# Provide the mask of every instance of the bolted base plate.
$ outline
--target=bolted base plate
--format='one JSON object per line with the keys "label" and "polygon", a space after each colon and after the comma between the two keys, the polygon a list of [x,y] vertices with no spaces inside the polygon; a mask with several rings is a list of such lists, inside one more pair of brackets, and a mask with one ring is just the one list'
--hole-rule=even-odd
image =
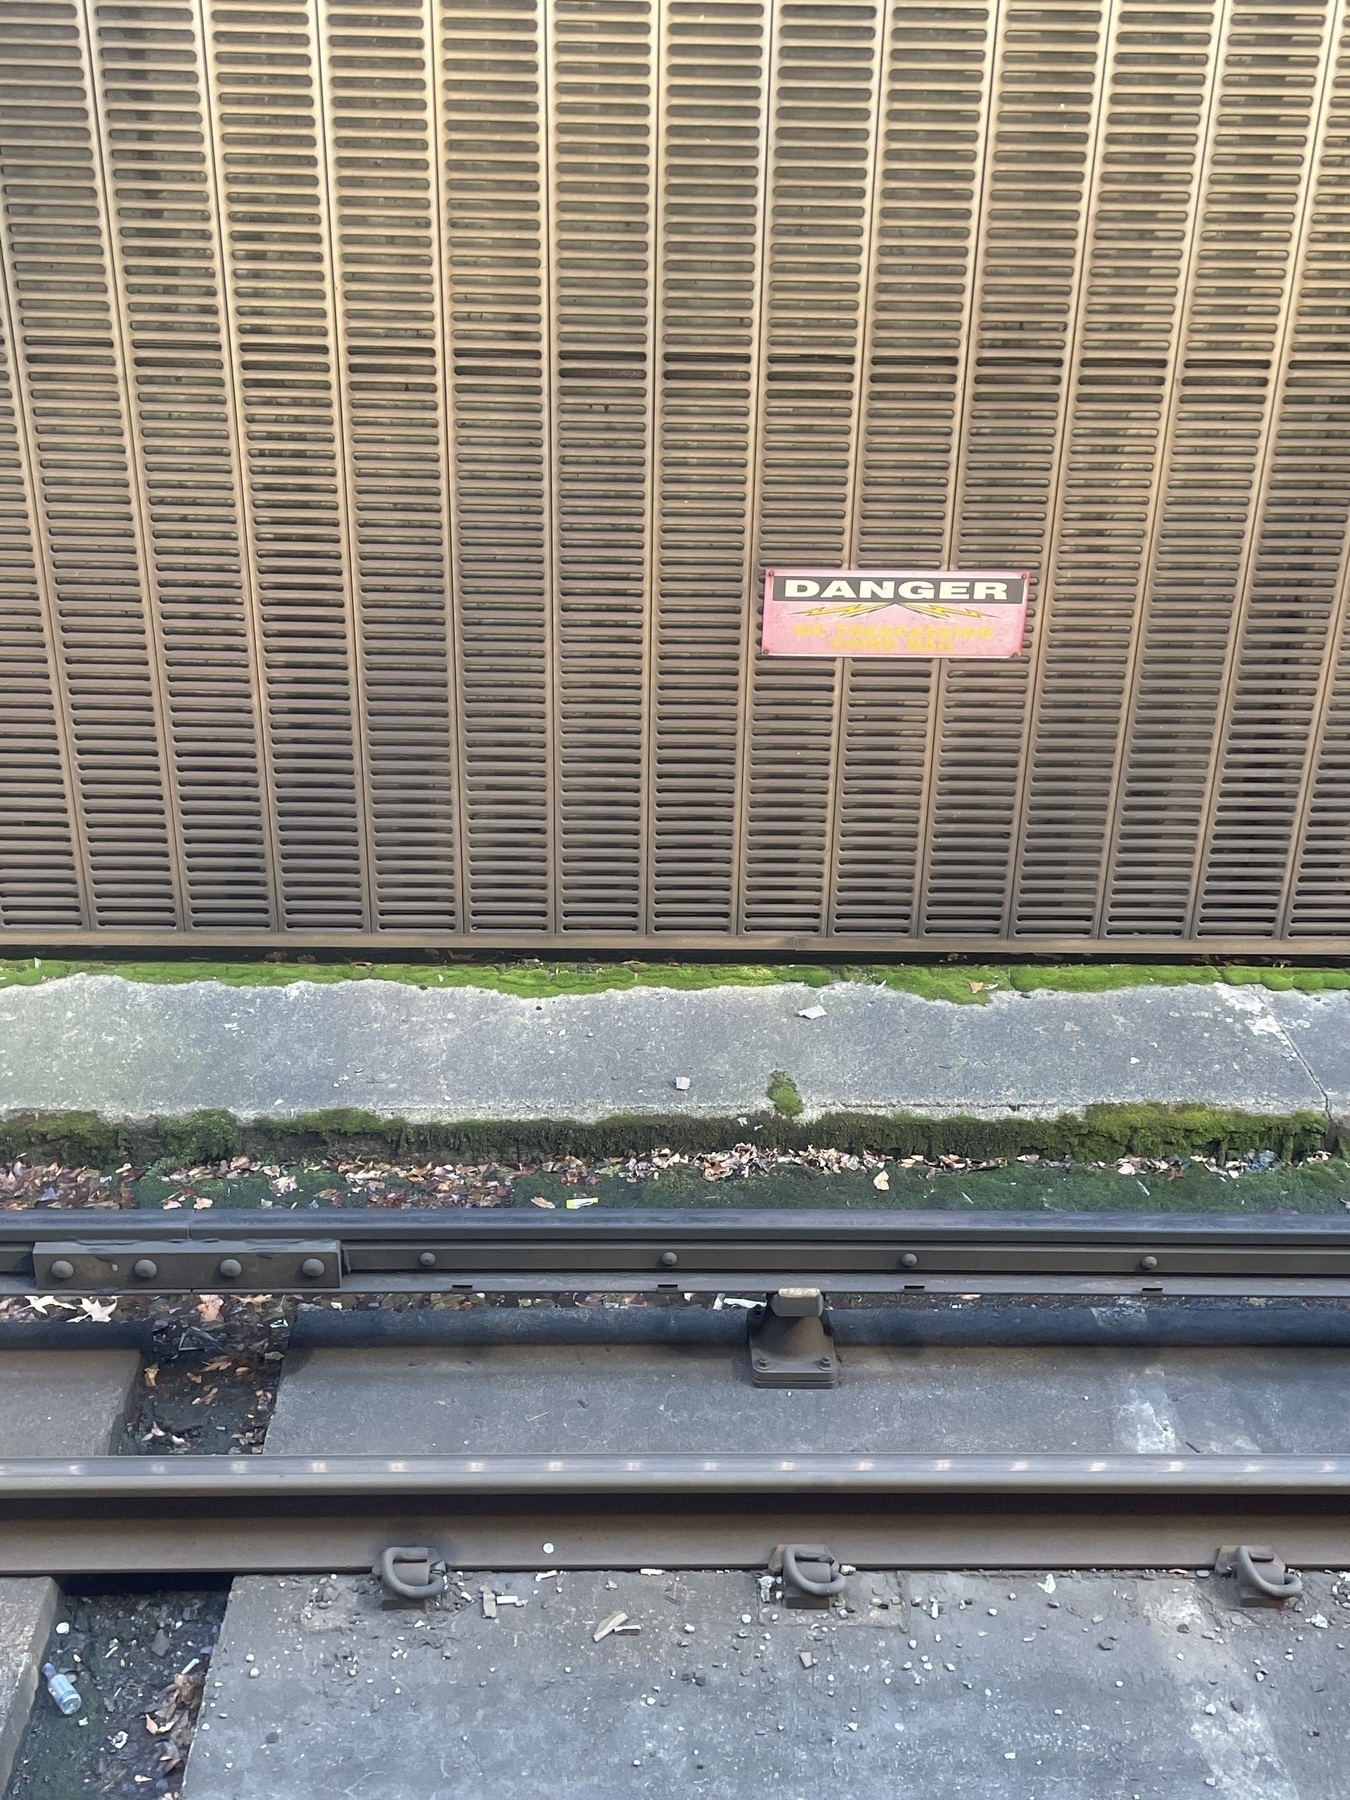
{"label": "bolted base plate", "polygon": [[793,1389],[824,1389],[839,1385],[840,1364],[827,1314],[784,1316],[770,1309],[751,1315],[749,1331],[753,1385],[760,1388]]}

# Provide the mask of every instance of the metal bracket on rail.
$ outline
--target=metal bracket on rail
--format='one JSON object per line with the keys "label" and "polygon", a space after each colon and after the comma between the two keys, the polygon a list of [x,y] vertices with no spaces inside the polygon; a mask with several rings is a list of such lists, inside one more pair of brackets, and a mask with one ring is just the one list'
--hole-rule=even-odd
{"label": "metal bracket on rail", "polygon": [[1303,1594],[1302,1576],[1287,1567],[1270,1546],[1241,1544],[1221,1547],[1215,1559],[1214,1572],[1216,1576],[1235,1578],[1237,1604],[1246,1607],[1279,1607]]}
{"label": "metal bracket on rail", "polygon": [[446,1574],[433,1565],[430,1550],[424,1546],[390,1546],[383,1551],[371,1571],[378,1576],[387,1593],[399,1599],[419,1600],[437,1597],[445,1590]]}
{"label": "metal bracket on rail", "polygon": [[846,1582],[841,1566],[825,1544],[784,1544],[776,1547],[769,1561],[769,1573],[781,1576],[784,1606],[789,1609],[828,1610],[832,1598],[844,1590]]}
{"label": "metal bracket on rail", "polygon": [[766,1307],[749,1314],[749,1331],[753,1384],[759,1388],[800,1389],[828,1388],[839,1384],[840,1366],[829,1320],[819,1288],[783,1288],[771,1294]]}

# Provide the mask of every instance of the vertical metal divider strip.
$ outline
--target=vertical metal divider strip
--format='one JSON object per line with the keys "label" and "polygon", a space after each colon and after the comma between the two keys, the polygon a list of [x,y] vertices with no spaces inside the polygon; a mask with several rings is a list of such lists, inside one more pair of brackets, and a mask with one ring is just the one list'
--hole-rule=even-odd
{"label": "vertical metal divider strip", "polygon": [[1160,544],[1168,467],[1179,424],[1181,376],[1197,293],[1201,231],[1216,140],[1228,29],[1235,0],[1218,0],[1214,11],[1210,75],[1191,198],[1189,225],[1170,360],[1165,372],[1166,402],[1155,453],[1145,541],[1141,555],[1129,649],[1122,684],[1110,786],[1105,814],[1093,936],[1099,940],[1106,936],[1120,848],[1119,839],[1125,790],[1125,771],[1151,610],[1150,597]]}
{"label": "vertical metal divider strip", "polygon": [[[884,185],[883,122],[889,63],[888,0],[876,0],[876,43],[869,184],[860,259],[860,287],[856,334],[856,350],[843,566],[850,569],[857,565],[861,523],[861,498],[865,464],[863,434],[866,426],[868,390],[868,357],[875,307],[877,226]],[[827,849],[822,875],[821,915],[825,932],[834,930],[838,894],[840,821],[852,658],[846,657],[836,662],[833,695],[833,726],[830,765],[829,812],[825,837]]]}
{"label": "vertical metal divider strip", "polygon": [[765,36],[763,56],[763,133],[757,261],[756,328],[750,352],[751,415],[747,422],[746,491],[743,614],[734,809],[732,915],[734,933],[744,934],[750,770],[760,590],[758,551],[762,496],[762,448],[767,334],[770,315],[770,264],[775,60],[779,11],[786,0],[765,0]]}
{"label": "vertical metal divider strip", "polygon": [[1076,380],[1085,325],[1087,288],[1092,268],[1092,242],[1102,178],[1102,151],[1107,123],[1112,71],[1112,53],[1122,0],[1102,0],[1100,47],[1094,91],[1095,116],[1087,147],[1078,259],[1071,314],[1065,334],[1065,355],[1058,410],[1056,454],[1047,503],[1040,586],[1036,599],[1035,620],[1028,685],[1025,699],[1008,880],[1002,919],[1002,936],[1015,937],[1015,920],[1024,872],[1035,744],[1042,706],[1050,624],[1053,617],[1055,560],[1058,550],[1070,455]]}
{"label": "vertical metal divider strip", "polygon": [[265,627],[257,578],[256,531],[248,472],[247,440],[243,421],[244,401],[235,328],[234,291],[226,225],[226,206],[212,54],[210,0],[192,0],[200,30],[205,178],[208,190],[219,285],[219,323],[223,368],[224,404],[231,445],[231,468],[241,545],[240,568],[244,616],[253,686],[253,709],[260,753],[262,831],[271,924],[280,928],[284,922],[283,863],[277,827],[276,787],[264,645]]}
{"label": "vertical metal divider strip", "polygon": [[142,586],[141,603],[145,619],[148,677],[154,713],[165,808],[166,834],[177,930],[190,926],[190,896],[178,774],[167,682],[165,641],[142,448],[125,280],[117,229],[117,213],[108,154],[105,107],[94,17],[98,0],[77,0],[76,10],[87,77],[91,120],[91,171],[96,182],[99,223],[104,235],[108,289],[108,316],[123,428],[133,541]]}
{"label": "vertical metal divider strip", "polygon": [[1289,936],[1309,830],[1313,800],[1339,660],[1339,650],[1350,622],[1350,529],[1341,547],[1335,599],[1329,621],[1326,641],[1300,779],[1297,817],[1287,850],[1275,936],[1280,940]]}
{"label": "vertical metal divider strip", "polygon": [[451,766],[453,789],[453,853],[456,885],[455,915],[458,932],[467,934],[471,928],[465,694],[456,519],[454,373],[454,355],[448,273],[449,243],[449,201],[447,193],[448,131],[445,100],[443,0],[425,0],[428,56],[431,211],[435,236],[431,247],[437,340],[438,400],[442,415],[444,568]]}
{"label": "vertical metal divider strip", "polygon": [[38,474],[32,403],[28,388],[24,351],[13,299],[16,290],[3,190],[0,185],[0,317],[10,358],[18,462],[30,524],[37,590],[53,697],[57,745],[65,791],[76,881],[84,929],[96,929],[94,880],[81,792],[70,691],[66,676],[62,630],[51,551]]}
{"label": "vertical metal divider strip", "polygon": [[[1350,621],[1350,526],[1346,527],[1341,546],[1334,604],[1331,611],[1300,782],[1297,815],[1287,852],[1276,935],[1283,938],[1289,935],[1306,848],[1317,777],[1336,680],[1341,647]],[[1329,48],[1329,62],[1335,63],[1339,47]],[[1345,42],[1347,19],[1343,12],[1341,42]]]}
{"label": "vertical metal divider strip", "polygon": [[1241,649],[1253,599],[1254,580],[1275,459],[1277,427],[1286,388],[1299,292],[1306,264],[1317,184],[1326,147],[1325,136],[1335,62],[1333,50],[1346,0],[1328,0],[1322,37],[1322,59],[1318,90],[1309,114],[1306,171],[1298,203],[1283,288],[1279,328],[1264,407],[1259,464],[1249,503],[1246,532],[1209,755],[1201,825],[1193,849],[1186,929],[1187,937],[1196,937],[1205,897],[1205,875],[1217,818],[1223,750],[1231,724]]}
{"label": "vertical metal divider strip", "polygon": [[547,906],[550,935],[561,935],[564,900],[560,871],[562,847],[562,723],[558,501],[558,448],[556,388],[560,375],[556,322],[557,304],[555,285],[557,268],[555,162],[552,134],[556,111],[553,92],[553,24],[550,10],[556,0],[538,0],[540,28],[540,125],[541,391],[542,504],[544,509],[544,583],[545,731],[547,766]]}
{"label": "vertical metal divider strip", "polygon": [[[966,335],[957,390],[953,398],[952,445],[944,536],[943,567],[951,566],[958,522],[968,434],[990,188],[990,168],[998,115],[999,79],[1004,43],[1004,17],[1011,0],[990,0],[985,76],[986,98],[979,166],[974,187],[966,295]],[[941,725],[946,685],[946,659],[937,659],[931,675],[929,710],[922,779],[922,804],[916,846],[912,936],[924,938],[936,804],[936,784],[941,751]]]}
{"label": "vertical metal divider strip", "polygon": [[364,647],[356,513],[356,481],[351,449],[351,429],[345,361],[345,306],[340,264],[340,241],[335,216],[334,172],[328,111],[331,85],[327,68],[326,0],[306,0],[313,36],[317,170],[316,204],[319,211],[324,244],[326,310],[328,314],[332,408],[339,489],[337,497],[350,676],[351,726],[356,793],[355,802],[363,912],[367,929],[378,930],[374,856],[374,831],[369,763]]}
{"label": "vertical metal divider strip", "polygon": [[663,204],[666,38],[669,10],[665,0],[651,0],[651,85],[650,194],[648,218],[648,308],[647,489],[645,510],[642,728],[640,742],[643,766],[640,871],[640,913],[642,934],[650,936],[653,930],[657,727],[659,681],[658,654],[660,557],[658,542],[663,442],[661,403],[664,312],[662,301]]}

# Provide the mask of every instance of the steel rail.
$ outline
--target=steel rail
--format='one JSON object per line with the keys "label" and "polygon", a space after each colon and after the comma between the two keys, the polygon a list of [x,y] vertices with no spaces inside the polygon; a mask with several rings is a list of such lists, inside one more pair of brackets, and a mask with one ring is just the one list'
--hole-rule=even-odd
{"label": "steel rail", "polygon": [[705,1495],[1088,1495],[1211,1496],[1235,1492],[1263,1496],[1312,1495],[1350,1498],[1350,1455],[973,1453],[950,1454],[817,1452],[778,1455],[730,1452],[660,1452],[404,1456],[104,1457],[71,1460],[26,1458],[0,1460],[0,1509],[13,1502],[72,1501],[97,1509],[109,1501],[229,1503],[240,1500],[350,1497],[407,1498],[502,1495],[664,1496],[674,1493]]}
{"label": "steel rail", "polygon": [[336,1209],[262,1212],[250,1209],[196,1214],[43,1209],[0,1214],[0,1295],[39,1291],[102,1294],[228,1290],[368,1294],[393,1292],[772,1289],[800,1284],[836,1291],[1030,1292],[1350,1297],[1350,1217],[899,1212],[649,1210],[543,1215],[536,1210]]}
{"label": "steel rail", "polygon": [[237,1573],[368,1570],[390,1543],[421,1544],[455,1568],[764,1568],[776,1544],[827,1541],[842,1560],[870,1568],[1166,1567],[1210,1564],[1225,1544],[1276,1543],[1287,1561],[1343,1568],[1350,1559],[1350,1456],[803,1455],[716,1455],[410,1457],[100,1458],[81,1461],[11,1459],[0,1463],[0,1575]]}

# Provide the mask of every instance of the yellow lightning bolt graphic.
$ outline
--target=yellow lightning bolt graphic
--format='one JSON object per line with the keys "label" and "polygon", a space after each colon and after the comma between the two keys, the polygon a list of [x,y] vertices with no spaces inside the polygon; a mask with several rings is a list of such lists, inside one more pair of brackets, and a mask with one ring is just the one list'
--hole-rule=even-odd
{"label": "yellow lightning bolt graphic", "polygon": [[896,606],[912,614],[942,620],[957,618],[981,618],[985,616],[978,608],[935,605],[923,605],[888,601],[818,606],[808,608],[805,617],[820,617],[849,618]]}

